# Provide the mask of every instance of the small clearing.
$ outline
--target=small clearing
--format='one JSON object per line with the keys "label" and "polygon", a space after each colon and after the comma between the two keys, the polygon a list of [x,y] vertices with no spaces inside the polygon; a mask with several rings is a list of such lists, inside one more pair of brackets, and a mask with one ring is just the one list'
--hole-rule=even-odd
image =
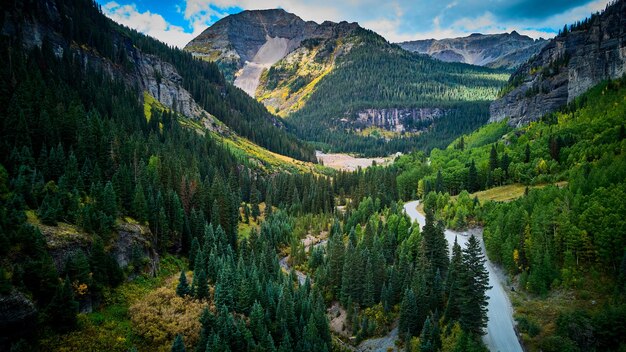
{"label": "small clearing", "polygon": [[372,166],[375,161],[377,165],[386,165],[392,162],[397,155],[393,155],[385,157],[366,158],[356,157],[348,154],[334,153],[328,154],[318,151],[316,153],[317,160],[325,166],[334,169],[344,171],[354,171],[359,168],[366,168]]}

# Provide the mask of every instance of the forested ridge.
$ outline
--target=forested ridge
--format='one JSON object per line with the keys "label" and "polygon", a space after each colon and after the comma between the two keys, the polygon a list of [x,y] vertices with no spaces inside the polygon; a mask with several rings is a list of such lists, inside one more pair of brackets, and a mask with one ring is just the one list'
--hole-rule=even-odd
{"label": "forested ridge", "polygon": [[[454,138],[482,123],[483,100],[500,84],[496,72],[463,65],[444,65],[413,54],[395,61],[380,53],[358,59],[369,69],[385,64],[410,66],[397,77],[386,77],[402,83],[417,68],[431,70],[432,81],[420,76],[424,91],[436,86],[441,95],[423,98],[369,86],[379,95],[377,104],[440,104],[465,117],[465,122],[441,119],[428,134],[440,140],[406,138],[369,144],[369,137],[332,141],[373,155],[394,148],[424,147],[398,158],[390,165],[322,175],[270,167],[223,140],[229,135],[216,135],[174,109],[146,104],[144,92],[98,65],[85,65],[85,51],[96,53],[127,73],[133,69],[127,54],[132,45],[175,65],[186,87],[202,106],[243,136],[285,154],[307,159],[312,149],[274,125],[264,108],[224,82],[216,67],[113,23],[90,1],[42,1],[2,4],[24,18],[63,24],[55,35],[43,38],[41,46],[25,47],[19,37],[0,37],[0,194],[0,351],[341,351],[365,345],[381,335],[386,348],[410,351],[486,351],[482,339],[487,323],[488,286],[500,283],[489,282],[479,237],[469,236],[465,249],[454,243],[450,254],[443,230],[482,226],[486,254],[508,274],[520,341],[531,351],[623,351],[626,331],[626,224],[625,219],[626,175],[626,79],[604,82],[559,111],[527,126],[513,129],[504,122],[486,125],[471,133]],[[402,201],[421,199],[426,223],[422,228],[404,213]],[[484,191],[497,192],[507,186],[523,190],[503,202],[491,201]],[[342,105],[354,97],[346,85],[336,98]],[[47,17],[51,5],[70,22]],[[366,31],[363,38],[372,45],[382,38]],[[340,136],[333,128],[316,133]],[[67,44],[59,53],[59,37]]]}
{"label": "forested ridge", "polygon": [[[336,67],[318,83],[303,107],[287,117],[294,132],[303,139],[315,142],[318,147],[335,151],[354,152],[365,155],[386,155],[397,151],[408,152],[416,148],[426,150],[445,147],[458,135],[470,132],[487,121],[489,117],[489,102],[495,98],[498,91],[505,82],[508,74],[496,70],[456,63],[445,63],[423,55],[411,53],[385,41],[382,37],[368,30],[358,28],[344,41],[351,44],[350,51],[337,59]],[[447,110],[445,116],[435,121],[425,121],[424,134],[417,136],[409,134],[388,140],[382,138],[357,134],[350,122],[358,111],[365,109],[400,108],[418,108],[435,107]],[[341,122],[345,117],[349,122]]]}

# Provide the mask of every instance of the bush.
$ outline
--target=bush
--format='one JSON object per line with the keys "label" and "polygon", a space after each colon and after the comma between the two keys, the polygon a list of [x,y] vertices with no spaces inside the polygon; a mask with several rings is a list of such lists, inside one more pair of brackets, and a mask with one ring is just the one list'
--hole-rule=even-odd
{"label": "bush", "polygon": [[516,320],[518,324],[518,328],[523,332],[527,333],[530,337],[534,337],[538,335],[541,331],[541,329],[539,325],[533,321],[529,320],[526,316],[521,316],[516,318]]}
{"label": "bush", "polygon": [[173,288],[169,287],[161,287],[150,293],[143,299],[131,306],[129,310],[130,318],[137,333],[148,341],[151,341],[153,346],[171,346],[173,340],[179,334],[183,336],[185,342],[188,347],[194,346],[198,341],[201,328],[200,317],[206,304],[188,297],[183,298],[178,296]]}
{"label": "bush", "polygon": [[541,344],[541,350],[544,352],[574,352],[579,350],[575,345],[573,341],[568,338],[559,336],[551,336],[544,338]]}

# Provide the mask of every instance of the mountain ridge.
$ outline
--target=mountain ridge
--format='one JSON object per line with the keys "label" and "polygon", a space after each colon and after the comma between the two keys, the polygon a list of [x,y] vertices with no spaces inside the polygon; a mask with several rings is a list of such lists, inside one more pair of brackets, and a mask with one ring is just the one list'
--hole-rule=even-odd
{"label": "mountain ridge", "polygon": [[490,34],[473,33],[465,37],[438,39],[430,39],[406,41],[397,44],[405,50],[428,55],[446,62],[460,62],[494,68],[514,69],[522,64],[539,51],[548,41],[541,39],[536,40],[524,35],[520,35],[516,30],[510,33]]}
{"label": "mountain ridge", "polygon": [[[226,17],[203,32],[197,39],[186,46],[186,50],[208,61],[215,61],[231,80],[247,91],[274,113],[285,118],[287,126],[299,137],[316,144],[316,148],[327,150],[331,149],[361,153],[365,155],[386,155],[392,152],[407,151],[415,146],[416,139],[430,139],[428,132],[438,125],[476,127],[487,119],[486,102],[494,98],[507,73],[456,63],[445,63],[422,55],[411,53],[389,42],[375,32],[362,28],[356,23],[326,21],[320,24],[305,22],[295,15],[281,11],[249,11]],[[273,46],[283,51],[271,60],[258,54]],[[266,16],[280,16],[280,21],[267,28]],[[327,104],[334,91],[339,94],[331,105]],[[480,101],[478,110],[469,106],[472,101]],[[460,89],[464,84],[469,84],[468,89]]]}

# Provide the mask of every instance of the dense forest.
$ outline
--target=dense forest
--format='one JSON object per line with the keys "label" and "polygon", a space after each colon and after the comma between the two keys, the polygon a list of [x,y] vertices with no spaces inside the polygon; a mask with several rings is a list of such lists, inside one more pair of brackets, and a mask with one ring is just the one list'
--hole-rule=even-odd
{"label": "dense forest", "polygon": [[[40,46],[24,46],[21,33],[0,38],[0,195],[0,350],[29,351],[344,351],[382,336],[395,340],[387,347],[409,351],[484,351],[489,285],[481,240],[492,263],[502,266],[514,291],[510,292],[521,342],[531,351],[621,351],[626,330],[626,209],[623,200],[626,196],[626,78],[602,83],[557,112],[527,126],[512,128],[504,122],[486,125],[467,134],[487,119],[487,100],[494,96],[503,78],[494,71],[462,65],[446,65],[408,53],[395,58],[357,46],[345,68],[334,73],[335,95],[321,85],[308,106],[293,119],[309,119],[294,131],[322,146],[375,154],[418,148],[385,167],[375,166],[355,171],[295,172],[293,168],[269,168],[227,142],[237,133],[271,150],[309,161],[313,156],[311,147],[283,130],[280,122],[239,90],[227,84],[215,65],[194,60],[191,56],[107,20],[92,1],[42,0],[2,4],[3,21],[24,20],[57,29],[44,35]],[[341,114],[372,105],[349,84],[350,71],[376,94],[375,107],[442,105],[457,115],[435,122],[427,136],[388,140],[339,133],[335,126],[320,124],[322,113]],[[223,136],[192,124],[177,110],[148,104],[144,93],[132,83],[133,49],[152,54],[174,65],[183,79],[181,83],[203,107],[233,130]],[[455,240],[449,252],[444,228],[463,229],[483,226],[483,237],[470,235],[464,249]],[[412,223],[401,202],[420,198],[426,226]],[[112,62],[121,75],[84,62],[87,54]],[[387,63],[398,77],[372,77],[361,73]],[[375,47],[380,37],[365,31],[361,38]],[[399,82],[396,90],[381,89],[377,82]],[[416,95],[406,94],[410,80],[424,82],[423,86],[412,85]],[[55,21],[54,11],[70,21]]]}
{"label": "dense forest", "polygon": [[[626,272],[626,229],[624,204],[626,171],[625,146],[626,139],[623,98],[626,93],[626,78],[600,84],[559,111],[545,116],[541,121],[513,130],[505,122],[487,125],[472,134],[461,137],[444,150],[434,150],[428,158],[420,152],[400,158],[396,165],[401,170],[396,181],[400,198],[422,197],[436,209],[437,217],[453,228],[465,228],[474,224],[485,224],[484,240],[489,258],[503,266],[525,291],[542,297],[564,291],[573,293],[578,297],[574,307],[559,307],[559,311],[526,311],[518,318],[529,345],[546,351],[581,350],[618,350],[624,346],[619,337],[625,332],[623,322],[626,315],[623,291]],[[520,189],[519,199],[507,203],[481,202],[478,197],[487,197],[499,189],[505,192],[514,188]],[[581,302],[588,295],[603,303],[595,307],[590,307]],[[542,331],[555,325],[556,332]],[[602,285],[591,288],[598,280]]]}
{"label": "dense forest", "polygon": [[[302,109],[289,116],[290,126],[299,137],[314,142],[320,149],[357,153],[365,155],[387,155],[398,151],[406,153],[417,148],[424,150],[444,147],[461,134],[470,132],[485,123],[489,117],[489,104],[509,76],[505,73],[485,68],[463,64],[445,63],[426,56],[408,52],[388,42],[373,32],[359,28],[345,41],[354,42],[351,51],[338,59],[337,67],[321,80]],[[448,111],[440,120],[426,122],[422,129],[429,132],[418,136],[409,134],[388,140],[377,137],[359,135],[350,122],[361,109],[404,108],[418,108],[434,106]],[[342,122],[345,117],[349,122]]]}

